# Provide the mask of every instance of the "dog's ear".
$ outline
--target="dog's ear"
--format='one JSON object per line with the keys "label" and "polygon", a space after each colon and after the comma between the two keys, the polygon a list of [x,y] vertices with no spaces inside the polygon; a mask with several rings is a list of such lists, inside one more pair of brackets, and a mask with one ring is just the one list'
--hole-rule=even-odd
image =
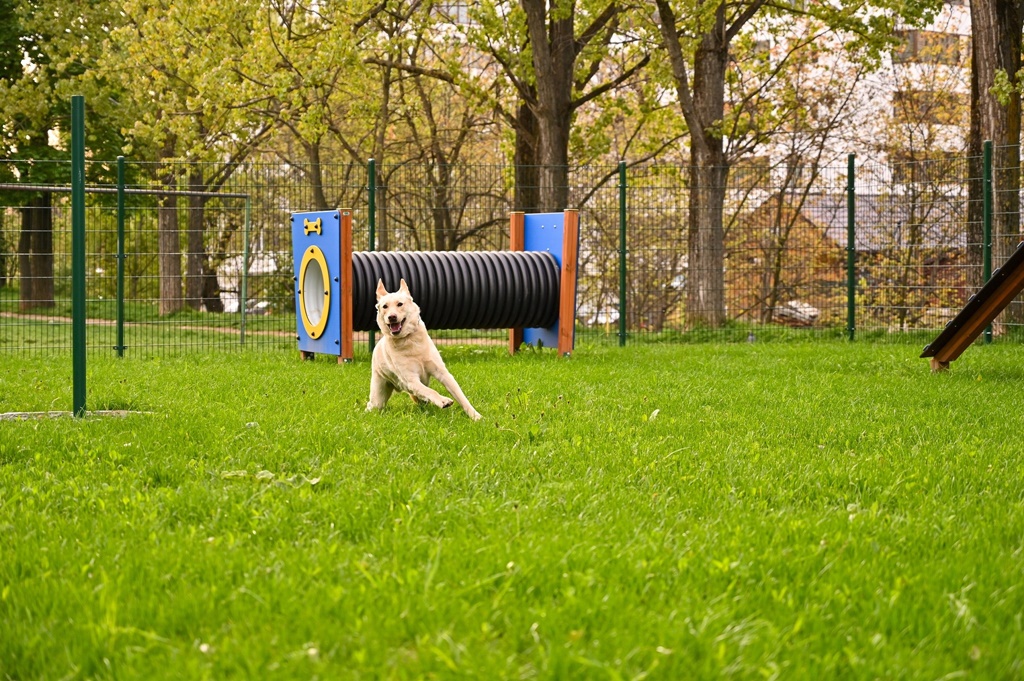
{"label": "dog's ear", "polygon": [[399,291],[407,295],[409,295],[409,290],[405,280],[403,277],[400,281],[400,286]]}
{"label": "dog's ear", "polygon": [[378,284],[376,290],[376,298],[378,301],[385,296],[389,294],[385,287],[383,283],[382,279],[378,279]]}

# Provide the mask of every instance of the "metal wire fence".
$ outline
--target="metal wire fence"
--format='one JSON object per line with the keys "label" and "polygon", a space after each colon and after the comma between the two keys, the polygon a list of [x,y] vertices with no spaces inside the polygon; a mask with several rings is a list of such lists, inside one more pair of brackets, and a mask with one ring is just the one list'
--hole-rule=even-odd
{"label": "metal wire fence", "polygon": [[[575,168],[568,171],[568,205],[582,211],[576,335],[581,343],[624,343],[701,340],[724,341],[842,337],[923,341],[950,320],[985,279],[985,231],[978,205],[982,163],[969,157],[912,163],[752,164],[734,166],[723,185],[695,188],[703,181],[687,167],[649,164]],[[93,162],[87,163],[87,344],[91,351],[146,355],[248,348],[295,350],[296,321],[289,219],[291,212],[345,207],[354,210],[355,250],[491,250],[508,248],[508,213],[537,191],[514,184],[515,169],[504,165],[244,164]],[[60,352],[71,348],[69,163],[0,160],[0,352]],[[1020,192],[1006,188],[995,197],[992,261],[998,266],[1020,239]],[[505,342],[501,330],[463,330],[435,333],[440,341]],[[1013,336],[1024,318],[1024,306],[1017,302],[1000,318],[995,336]],[[702,239],[709,234],[720,243],[720,254],[708,259]],[[1019,151],[995,155],[1019,163]],[[716,320],[701,305],[716,306]]]}

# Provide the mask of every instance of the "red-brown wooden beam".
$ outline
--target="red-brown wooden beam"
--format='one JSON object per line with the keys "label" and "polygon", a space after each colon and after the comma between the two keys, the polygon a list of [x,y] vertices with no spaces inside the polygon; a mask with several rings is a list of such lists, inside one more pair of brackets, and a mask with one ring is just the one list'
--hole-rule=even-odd
{"label": "red-brown wooden beam", "polygon": [[353,250],[352,229],[352,210],[341,210],[340,239],[340,275],[341,351],[337,362],[351,362],[353,358],[353,280],[352,257]]}
{"label": "red-brown wooden beam", "polygon": [[[524,212],[512,212],[510,215],[510,251],[523,251],[525,248],[525,234],[524,230],[525,216]],[[509,328],[509,350],[510,354],[515,354],[523,342],[523,328]]]}
{"label": "red-brown wooden beam", "polygon": [[1015,251],[992,276],[939,335],[921,354],[921,358],[931,358],[931,367],[934,372],[948,370],[949,363],[958,358],[1013,299],[1024,289],[1024,242],[1021,242]]}
{"label": "red-brown wooden beam", "polygon": [[563,212],[563,243],[560,285],[558,352],[559,356],[570,356],[573,349],[574,341],[576,291],[579,232],[579,210],[568,209]]}

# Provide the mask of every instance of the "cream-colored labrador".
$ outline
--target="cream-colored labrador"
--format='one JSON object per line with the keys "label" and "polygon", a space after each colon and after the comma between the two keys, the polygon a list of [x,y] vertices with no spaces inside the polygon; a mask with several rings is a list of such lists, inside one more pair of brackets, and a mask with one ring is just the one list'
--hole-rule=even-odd
{"label": "cream-colored labrador", "polygon": [[380,279],[376,290],[377,304],[376,321],[383,335],[373,350],[370,392],[367,411],[384,408],[394,390],[409,393],[414,402],[426,401],[442,408],[452,406],[453,400],[438,393],[428,386],[430,377],[436,378],[448,391],[472,420],[479,420],[481,416],[468,401],[457,382],[448,370],[421,320],[420,311],[410,294],[406,282],[402,278],[398,292],[389,293]]}

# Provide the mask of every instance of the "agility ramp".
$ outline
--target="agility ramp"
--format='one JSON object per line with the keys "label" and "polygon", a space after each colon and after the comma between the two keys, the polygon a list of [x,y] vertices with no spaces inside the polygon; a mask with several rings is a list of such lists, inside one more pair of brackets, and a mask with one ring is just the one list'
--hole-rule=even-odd
{"label": "agility ramp", "polygon": [[1024,289],[1024,240],[1013,253],[976,294],[972,296],[962,310],[946,326],[933,342],[924,348],[921,358],[931,358],[932,371],[946,371],[950,362],[958,358],[1011,301]]}

